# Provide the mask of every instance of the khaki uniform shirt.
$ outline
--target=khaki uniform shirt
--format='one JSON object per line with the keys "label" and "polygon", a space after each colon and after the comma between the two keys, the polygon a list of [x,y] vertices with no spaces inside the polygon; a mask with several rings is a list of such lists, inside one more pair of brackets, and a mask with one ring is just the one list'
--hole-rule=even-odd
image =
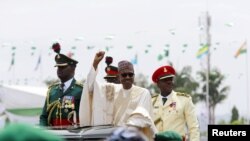
{"label": "khaki uniform shirt", "polygon": [[200,141],[199,123],[195,112],[195,107],[190,96],[186,94],[181,93],[177,93],[173,91],[172,91],[170,95],[169,94],[168,99],[164,105],[163,104],[161,95],[157,95],[152,98],[153,105],[154,111],[154,121],[157,128],[159,132],[166,131],[170,130],[175,131],[186,137],[186,135],[188,135],[190,141]]}

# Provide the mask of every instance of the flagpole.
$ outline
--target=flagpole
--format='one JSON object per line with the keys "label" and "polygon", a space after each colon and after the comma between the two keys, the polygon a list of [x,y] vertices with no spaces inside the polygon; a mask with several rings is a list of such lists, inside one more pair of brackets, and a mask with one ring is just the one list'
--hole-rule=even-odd
{"label": "flagpole", "polygon": [[205,100],[207,115],[207,124],[209,124],[213,123],[212,114],[210,110],[209,97],[209,83],[210,65],[210,55],[211,37],[209,32],[210,24],[211,24],[210,17],[208,11],[204,12],[202,12],[200,17],[199,19],[199,23],[201,27],[200,42],[200,43],[203,47],[206,46],[207,46],[206,64],[206,68],[204,70],[206,80],[205,85],[206,89],[205,96]]}
{"label": "flagpole", "polygon": [[206,88],[207,92],[206,96],[206,100],[208,111],[209,116],[208,117],[208,124],[209,124],[213,123],[214,125],[214,119],[212,119],[211,111],[210,110],[209,95],[209,82],[210,66],[210,55],[211,55],[210,53],[211,39],[209,31],[210,25],[211,23],[209,14],[207,11],[206,15],[207,21],[207,30],[206,32],[207,36],[206,43],[208,47],[207,61],[207,65],[206,80]]}
{"label": "flagpole", "polygon": [[247,101],[247,123],[250,124],[250,119],[249,112],[250,114],[249,107],[249,83],[248,79],[249,81],[248,70],[248,56],[247,43],[246,46],[246,87]]}
{"label": "flagpole", "polygon": [[[40,52],[40,77],[43,81],[44,78],[43,77],[43,71],[42,58],[42,49]],[[40,83],[39,85],[41,85]]]}

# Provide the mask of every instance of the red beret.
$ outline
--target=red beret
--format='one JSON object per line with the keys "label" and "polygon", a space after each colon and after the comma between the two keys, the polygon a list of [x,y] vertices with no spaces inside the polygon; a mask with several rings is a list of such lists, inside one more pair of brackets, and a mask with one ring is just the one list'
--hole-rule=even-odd
{"label": "red beret", "polygon": [[171,66],[163,66],[159,68],[153,73],[152,77],[152,81],[156,83],[160,80],[165,78],[174,77],[175,75],[175,71],[173,67]]}
{"label": "red beret", "polygon": [[118,68],[114,66],[110,66],[112,65],[108,66],[105,68],[106,75],[107,74],[104,78],[113,77],[117,77],[118,73]]}

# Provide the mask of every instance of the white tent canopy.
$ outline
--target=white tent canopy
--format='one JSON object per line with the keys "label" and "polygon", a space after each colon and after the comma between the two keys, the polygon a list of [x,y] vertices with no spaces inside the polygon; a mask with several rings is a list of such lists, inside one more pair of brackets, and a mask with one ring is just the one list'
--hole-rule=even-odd
{"label": "white tent canopy", "polygon": [[14,85],[0,85],[0,113],[1,111],[0,120],[0,128],[3,127],[7,119],[11,122],[23,122],[31,124],[38,124],[39,122],[39,116],[40,114],[45,101],[46,94],[47,88],[45,87],[22,86]]}
{"label": "white tent canopy", "polygon": [[0,86],[0,103],[6,108],[4,109],[9,109],[28,108],[34,108],[43,107],[45,100],[47,88],[45,87],[24,86],[11,85],[4,85]]}

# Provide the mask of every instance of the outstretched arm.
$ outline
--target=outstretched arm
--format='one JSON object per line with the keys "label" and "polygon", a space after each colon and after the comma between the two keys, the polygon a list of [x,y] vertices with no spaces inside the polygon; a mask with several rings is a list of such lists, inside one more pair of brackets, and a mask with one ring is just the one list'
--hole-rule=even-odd
{"label": "outstretched arm", "polygon": [[103,58],[105,54],[105,52],[104,51],[101,51],[97,52],[93,61],[93,67],[91,67],[91,69],[87,77],[86,85],[84,86],[87,86],[89,90],[87,90],[91,93],[93,92],[94,88],[94,84],[96,80],[96,76],[98,71],[97,70],[98,66],[100,62]]}
{"label": "outstretched arm", "polygon": [[105,54],[105,52],[104,51],[100,51],[98,52],[97,52],[94,59],[93,64],[94,69],[97,70],[98,65],[103,58]]}
{"label": "outstretched arm", "polygon": [[99,63],[102,59],[104,56],[105,52],[101,51],[96,53],[93,63],[93,66],[91,66],[91,69],[87,76],[87,79],[84,86],[83,91],[81,98],[80,104],[79,113],[80,126],[86,126],[93,125],[94,122],[92,121],[93,119],[93,113],[94,115],[93,106],[93,98],[94,86],[96,81],[97,69]]}

